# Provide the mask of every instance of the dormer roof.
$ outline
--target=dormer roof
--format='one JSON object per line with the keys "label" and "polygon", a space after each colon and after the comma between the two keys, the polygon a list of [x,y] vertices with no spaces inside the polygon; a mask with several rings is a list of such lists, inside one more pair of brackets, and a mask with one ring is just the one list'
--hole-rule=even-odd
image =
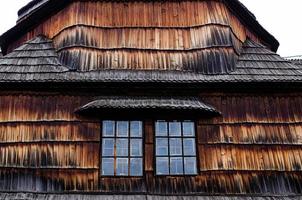
{"label": "dormer roof", "polygon": [[268,49],[266,47],[251,40],[247,40],[242,47],[241,53],[236,64],[236,70],[230,73],[222,75],[208,75],[189,72],[176,71],[144,70],[107,70],[84,72],[78,72],[70,70],[61,64],[57,56],[50,39],[48,39],[44,36],[40,36],[28,42],[6,56],[0,58],[0,83],[7,83],[13,82],[18,83],[35,83],[39,82],[48,83],[79,82],[83,83],[87,82],[100,83],[159,83],[182,84],[222,83],[302,83],[302,67],[294,64]]}
{"label": "dormer roof", "polygon": [[68,71],[68,68],[62,66],[58,58],[58,56],[53,46],[52,41],[48,39],[44,36],[39,36],[29,41],[28,41],[21,46],[16,49],[12,52],[6,55],[7,56],[0,57],[0,73],[55,73],[53,72],[59,73]]}

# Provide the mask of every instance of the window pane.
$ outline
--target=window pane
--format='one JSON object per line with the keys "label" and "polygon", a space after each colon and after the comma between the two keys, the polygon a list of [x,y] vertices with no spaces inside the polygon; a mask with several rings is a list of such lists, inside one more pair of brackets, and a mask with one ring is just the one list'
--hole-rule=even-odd
{"label": "window pane", "polygon": [[196,154],[195,139],[185,139],[183,140],[184,150],[184,155],[191,156],[195,156]]}
{"label": "window pane", "polygon": [[114,137],[115,129],[115,125],[114,121],[103,121],[103,136],[106,137]]}
{"label": "window pane", "polygon": [[117,164],[116,175],[121,176],[127,176],[128,174],[128,158],[117,158]]}
{"label": "window pane", "polygon": [[142,139],[131,139],[130,143],[131,147],[130,155],[133,156],[142,156]]}
{"label": "window pane", "polygon": [[142,137],[142,122],[138,121],[132,121],[130,124],[130,136],[133,137]]}
{"label": "window pane", "polygon": [[181,136],[181,123],[179,122],[170,122],[169,125],[169,136]]}
{"label": "window pane", "polygon": [[117,124],[117,137],[128,137],[129,133],[128,134],[129,130],[129,123],[126,121],[118,121]]}
{"label": "window pane", "polygon": [[102,161],[102,175],[113,176],[114,174],[114,159],[112,158],[103,158]]}
{"label": "window pane", "polygon": [[158,121],[156,123],[156,136],[166,136],[168,135],[168,131],[167,122],[159,121]]}
{"label": "window pane", "polygon": [[182,155],[182,143],[181,138],[170,138],[169,145],[170,143],[170,155],[174,156],[177,155]]}
{"label": "window pane", "polygon": [[156,155],[159,156],[164,156],[168,155],[168,139],[166,138],[157,138],[156,141]]}
{"label": "window pane", "polygon": [[128,139],[116,139],[116,156],[128,156]]}
{"label": "window pane", "polygon": [[197,170],[196,159],[195,157],[186,157],[188,158],[184,158],[185,170],[185,174],[190,174],[192,175],[197,174]]}
{"label": "window pane", "polygon": [[114,156],[114,139],[103,139],[102,150],[102,155],[105,156]]}
{"label": "window pane", "polygon": [[140,158],[131,158],[130,163],[130,175],[133,176],[142,176],[142,159]]}
{"label": "window pane", "polygon": [[168,175],[169,173],[169,161],[167,157],[160,157],[156,158],[156,174],[159,175]]}
{"label": "window pane", "polygon": [[179,174],[183,174],[183,159],[180,157],[176,157],[178,158],[170,158],[170,174],[178,175]]}
{"label": "window pane", "polygon": [[195,132],[194,123],[192,122],[183,122],[183,135],[184,137],[188,136],[190,137],[195,136]]}

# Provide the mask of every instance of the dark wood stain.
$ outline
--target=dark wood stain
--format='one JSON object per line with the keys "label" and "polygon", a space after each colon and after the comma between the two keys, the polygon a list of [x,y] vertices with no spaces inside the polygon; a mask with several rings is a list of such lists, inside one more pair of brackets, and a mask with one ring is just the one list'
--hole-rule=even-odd
{"label": "dark wood stain", "polygon": [[161,177],[155,175],[154,150],[154,119],[144,119],[145,141],[144,177],[140,178],[105,178],[100,176],[100,157],[99,153],[100,143],[100,121],[96,119],[88,119],[74,114],[75,109],[96,98],[88,95],[61,95],[57,93],[41,93],[33,96],[24,92],[21,96],[16,93],[1,93],[0,98],[0,130],[0,190],[45,191],[99,191],[107,193],[120,193],[185,194],[207,194],[228,193],[232,194],[251,193],[258,194],[267,192],[286,193],[296,193],[301,191],[302,143],[302,112],[301,105],[302,95],[298,93],[290,95],[286,94],[268,94],[264,95],[223,93],[218,94],[204,93],[200,94],[201,99],[221,111],[223,115],[208,120],[201,118],[197,119],[197,131],[199,172],[198,176],[186,177],[181,176]]}
{"label": "dark wood stain", "polygon": [[[107,117],[101,113],[96,117],[89,117],[75,113],[77,109],[103,95],[123,94],[128,96],[137,95],[134,88],[104,89],[84,88],[86,94],[80,94],[76,87],[63,92],[51,92],[57,88],[41,86],[44,91],[29,92],[16,87],[19,91],[0,91],[0,191],[15,191],[57,193],[72,192],[123,194],[196,195],[261,195],[266,194],[287,195],[302,194],[302,93],[267,93],[253,92],[249,93],[215,92],[200,92],[199,98],[222,113],[219,116],[185,114],[176,118],[196,120],[198,160],[198,176],[156,176],[154,134],[154,120],[168,116],[161,113],[139,113],[144,125],[144,177],[104,177],[100,176],[101,120]],[[234,70],[243,44],[247,40],[246,52],[239,56],[241,60],[254,62],[253,58],[260,62],[265,58],[275,62],[261,65],[266,67],[262,73],[274,71],[269,66],[281,66],[291,74],[298,76],[297,71],[289,71],[290,66],[277,64],[280,58],[264,48],[253,49],[265,43],[254,32],[239,20],[223,1],[214,0],[154,1],[101,1],[75,0],[68,6],[29,30],[17,40],[4,47],[9,52],[39,35],[46,35],[51,41],[41,37],[24,46],[34,52],[34,56],[26,51],[16,51],[5,60],[2,75],[9,77],[29,66],[50,64],[51,69],[40,68],[49,72],[49,77],[67,75],[59,73],[69,69],[84,71],[117,69],[142,70],[173,71],[172,76],[183,76],[175,71],[192,71],[201,74],[226,74]],[[171,93],[184,96],[199,93],[182,86],[181,92],[176,88],[174,92],[156,86],[154,81],[152,95],[164,96]],[[36,75],[30,70],[18,75],[31,78]],[[150,91],[139,85],[140,94],[151,95]],[[52,47],[52,40],[60,62],[59,62]],[[168,114],[169,119],[176,117],[173,112]],[[10,69],[11,64],[20,69]],[[141,75],[142,80],[151,75]],[[34,51],[37,44],[40,51]],[[59,66],[61,61],[67,67]],[[116,118],[123,117],[113,113]],[[239,76],[243,66],[237,72]],[[251,62],[242,62],[247,65]],[[35,87],[39,84],[33,83]],[[248,74],[253,77],[253,73]]]}
{"label": "dark wood stain", "polygon": [[120,1],[75,1],[28,32],[8,47],[8,53],[26,41],[42,34],[53,40],[62,63],[73,69],[81,71],[88,71],[102,69],[173,70],[192,71],[207,74],[224,74],[234,70],[235,63],[238,57],[243,42],[248,38],[261,42],[259,38],[250,30],[229,10],[225,4],[219,1],[184,1],[180,2],[172,1],[163,2],[158,1],[152,2],[143,1],[139,2],[133,1],[126,2]]}

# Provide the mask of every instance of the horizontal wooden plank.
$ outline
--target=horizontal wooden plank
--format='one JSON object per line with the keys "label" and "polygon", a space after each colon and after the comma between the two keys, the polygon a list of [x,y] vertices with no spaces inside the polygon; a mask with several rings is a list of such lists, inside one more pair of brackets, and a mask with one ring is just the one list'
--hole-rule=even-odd
{"label": "horizontal wooden plank", "polygon": [[227,172],[222,171],[220,172],[204,172],[195,177],[185,177],[181,176],[177,177],[154,177],[150,173],[150,177],[147,177],[147,183],[149,192],[159,194],[224,194],[268,194],[266,193],[275,194],[295,194],[302,190],[300,182],[302,178],[300,172],[293,173],[258,172]]}
{"label": "horizontal wooden plank", "polygon": [[[151,173],[147,173],[145,178],[101,178],[101,192],[113,193],[117,194],[124,193],[147,192],[151,194],[228,194],[264,194],[268,193],[275,194],[297,194],[302,188],[300,183],[302,179],[300,172],[296,173],[240,172],[205,172],[197,177],[156,177]],[[97,172],[84,172],[76,170],[64,171],[60,171],[52,170],[48,171],[16,170],[0,170],[0,190],[3,191],[7,190],[16,191],[56,192],[69,191],[91,191],[100,192],[97,186],[97,181],[98,177]]]}
{"label": "horizontal wooden plank", "polygon": [[74,122],[63,121],[65,122],[49,122],[37,121],[35,122],[24,122],[8,123],[4,124],[0,122],[0,144],[15,143],[38,143],[63,142],[100,142],[100,123],[79,122],[81,121]]}
{"label": "horizontal wooden plank", "polygon": [[26,170],[22,169],[12,170],[0,169],[0,190],[5,191],[39,191],[50,192],[75,191],[79,190],[86,191],[94,191],[98,189],[98,170],[91,171],[73,170],[66,170],[62,171],[53,169],[54,170]]}
{"label": "horizontal wooden plank", "polygon": [[199,151],[200,171],[229,170],[254,170],[265,171],[269,170],[274,171],[302,171],[302,153],[301,149],[302,145],[293,147],[279,146],[281,145],[271,146],[264,145],[260,146],[250,145],[249,146],[231,145],[218,144],[216,145],[199,145]]}
{"label": "horizontal wooden plank", "polygon": [[57,144],[53,143],[49,144],[45,143],[43,144],[29,144],[7,145],[1,145],[0,150],[0,167],[22,167],[37,168],[41,167],[50,168],[91,168],[99,168],[99,143],[93,143],[65,144],[59,143]]}
{"label": "horizontal wooden plank", "polygon": [[116,69],[163,70],[178,70],[191,71],[210,74],[225,73],[232,70],[235,65],[235,61],[236,55],[232,46],[227,47],[214,47],[210,49],[195,50],[188,52],[174,52],[166,51],[160,52],[147,50],[149,51],[131,50],[130,49],[124,50],[102,50],[89,47],[84,47],[78,48],[74,47],[63,50],[59,53],[60,59],[64,64],[74,63],[69,67],[86,71],[104,69]]}
{"label": "horizontal wooden plank", "polygon": [[257,145],[261,145],[265,144],[270,145],[278,144],[283,145],[302,145],[302,123],[295,123],[291,124],[283,123],[257,123],[253,124],[243,123],[238,123],[234,124],[228,124],[202,125],[198,125],[198,142],[201,144],[214,144],[218,143],[227,144],[236,144]]}
{"label": "horizontal wooden plank", "polygon": [[244,200],[264,200],[268,199],[275,200],[298,200],[302,195],[293,195],[289,196],[285,195],[281,196],[275,195],[252,196],[248,195],[236,195],[238,196],[230,195],[202,195],[198,196],[193,194],[189,195],[159,195],[161,194],[155,195],[144,193],[130,195],[126,195],[120,194],[120,195],[96,193],[92,194],[82,194],[84,193],[71,194],[67,193],[63,194],[42,194],[22,193],[18,192],[14,193],[6,193],[2,192],[4,193],[0,193],[0,198],[3,200],[10,200],[22,197],[27,200],[40,200],[53,199],[68,200],[72,199],[83,200],[91,200],[100,199],[113,200],[111,199],[118,200],[139,200],[143,199],[152,200],[197,200],[195,199],[202,200],[239,200],[237,199]]}
{"label": "horizontal wooden plank", "polygon": [[46,120],[67,120],[71,121],[76,120],[81,120],[80,116],[75,114],[75,110],[81,106],[93,100],[91,97],[84,97],[58,95],[54,96],[43,95],[37,96],[17,94],[15,95],[0,95],[0,108],[2,111],[0,114],[0,122],[17,121],[23,121]]}
{"label": "horizontal wooden plank", "polygon": [[127,193],[138,193],[145,192],[147,191],[146,184],[144,178],[134,177],[123,177],[109,178],[101,177],[100,180],[100,190],[98,191],[105,192],[113,192],[117,191]]}
{"label": "horizontal wooden plank", "polygon": [[287,94],[263,95],[265,94],[252,96],[242,94],[241,96],[235,95],[230,95],[224,96],[223,94],[219,96],[203,96],[202,100],[213,106],[222,113],[222,121],[219,119],[212,123],[221,123],[219,122],[228,123],[257,122],[258,123],[277,123],[282,122],[287,123],[298,122],[302,122],[302,103],[301,105],[302,98],[301,94],[292,96],[287,96]]}
{"label": "horizontal wooden plank", "polygon": [[[216,46],[231,46],[235,45],[232,37],[228,37],[232,34],[230,27],[217,24],[210,24],[200,27],[194,27],[185,29],[171,28],[164,29],[160,28],[129,28],[125,27],[121,28],[108,28],[79,25],[68,28],[63,31],[57,36],[53,38],[57,50],[60,50],[70,46],[84,46],[93,47],[106,50],[107,49],[128,49],[155,50],[171,50],[169,51],[184,50],[182,51],[206,48]],[[112,42],[107,42],[109,37]],[[211,34],[211,40],[207,37]],[[238,55],[239,51],[237,51]]]}

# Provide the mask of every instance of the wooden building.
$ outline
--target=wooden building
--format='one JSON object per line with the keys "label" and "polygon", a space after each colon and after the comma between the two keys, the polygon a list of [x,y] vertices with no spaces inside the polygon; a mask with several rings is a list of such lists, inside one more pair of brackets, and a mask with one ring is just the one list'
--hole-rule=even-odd
{"label": "wooden building", "polygon": [[145,199],[152,200],[226,200],[289,200],[302,198],[302,71],[300,63],[287,61],[276,54],[279,42],[259,24],[253,14],[237,0],[153,0],[33,0],[19,11],[19,18],[16,25],[0,37],[0,44],[4,56],[0,60],[0,199],[79,200],[94,200],[98,199],[125,200]]}

